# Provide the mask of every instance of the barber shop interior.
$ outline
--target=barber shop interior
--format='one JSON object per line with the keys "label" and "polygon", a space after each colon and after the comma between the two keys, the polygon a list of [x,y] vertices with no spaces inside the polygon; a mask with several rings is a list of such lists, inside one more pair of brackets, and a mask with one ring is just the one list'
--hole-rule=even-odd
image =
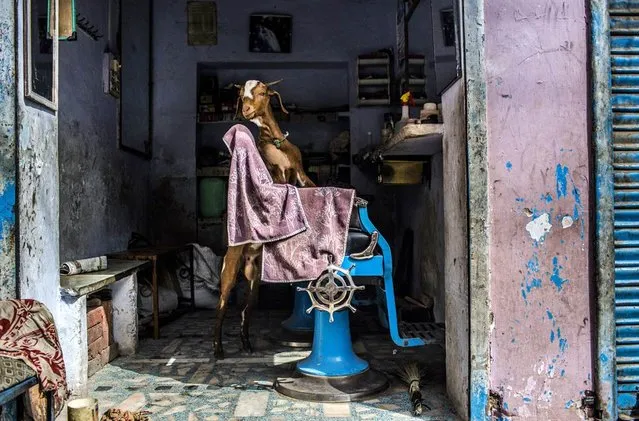
{"label": "barber shop interior", "polygon": [[[34,298],[38,300],[5,300],[0,315],[15,318],[15,335],[34,338],[0,346],[2,420],[359,420],[460,420],[468,417],[469,339],[466,129],[459,2],[452,0],[196,1],[158,0],[18,0],[15,5],[17,98],[13,108],[20,131],[16,143],[19,215],[15,285],[2,283],[1,298]],[[10,354],[31,356],[38,366],[9,358]]]}

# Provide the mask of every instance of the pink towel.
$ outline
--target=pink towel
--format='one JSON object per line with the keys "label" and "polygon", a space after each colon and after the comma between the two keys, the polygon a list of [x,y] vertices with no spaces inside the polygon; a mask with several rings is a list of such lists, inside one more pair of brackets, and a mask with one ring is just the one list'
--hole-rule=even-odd
{"label": "pink towel", "polygon": [[316,279],[326,267],[331,255],[335,264],[341,263],[345,253],[348,229],[355,194],[355,190],[326,187],[299,189],[289,184],[274,184],[265,164],[256,147],[254,138],[247,127],[239,124],[232,127],[225,135],[223,139],[232,155],[229,177],[228,198],[228,237],[230,246],[251,243],[263,244],[262,263],[262,280],[268,282],[292,282]]}

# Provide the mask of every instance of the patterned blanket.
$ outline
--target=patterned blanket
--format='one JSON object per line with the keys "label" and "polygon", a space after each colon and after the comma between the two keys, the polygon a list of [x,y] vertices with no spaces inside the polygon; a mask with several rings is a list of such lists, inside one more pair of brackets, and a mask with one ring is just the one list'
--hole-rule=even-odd
{"label": "patterned blanket", "polygon": [[52,315],[42,303],[31,299],[9,300],[0,301],[0,356],[22,360],[37,373],[43,391],[55,391],[55,402],[56,414],[61,411],[67,396],[64,361]]}
{"label": "patterned blanket", "polygon": [[229,246],[251,243],[263,244],[261,279],[266,282],[292,282],[316,279],[326,267],[331,255],[335,264],[340,264],[345,254],[349,223],[355,195],[355,190],[330,187],[304,188],[299,189],[289,184],[274,184],[266,166],[257,149],[254,138],[247,127],[239,124],[232,127],[225,135],[223,139],[232,155],[229,178],[227,209],[228,219],[227,227]]}

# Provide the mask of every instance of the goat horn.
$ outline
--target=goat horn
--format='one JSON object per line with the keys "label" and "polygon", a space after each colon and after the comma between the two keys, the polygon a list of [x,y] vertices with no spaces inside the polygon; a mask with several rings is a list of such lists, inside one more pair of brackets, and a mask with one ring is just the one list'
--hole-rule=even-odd
{"label": "goat horn", "polygon": [[267,86],[272,86],[279,83],[283,81],[283,79],[282,79],[275,81],[266,83]]}
{"label": "goat horn", "polygon": [[242,85],[236,84],[234,84],[234,88],[235,86],[236,88],[241,89],[242,87]]}

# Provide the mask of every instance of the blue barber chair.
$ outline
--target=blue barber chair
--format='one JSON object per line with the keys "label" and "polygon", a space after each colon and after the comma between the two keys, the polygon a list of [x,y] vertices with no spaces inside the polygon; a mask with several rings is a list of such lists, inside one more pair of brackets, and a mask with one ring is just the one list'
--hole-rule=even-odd
{"label": "blue barber chair", "polygon": [[371,369],[368,362],[357,356],[353,350],[349,321],[349,310],[356,311],[351,302],[354,293],[368,285],[375,285],[384,296],[386,320],[393,342],[400,347],[415,347],[442,341],[443,332],[442,325],[399,323],[396,310],[392,276],[393,272],[391,250],[385,239],[377,230],[368,217],[367,202],[358,198],[356,202],[355,223],[351,222],[347,246],[347,253],[340,266],[330,263],[324,273],[305,288],[298,287],[299,291],[306,292],[311,303],[306,311],[310,314],[314,313],[314,328],[311,355],[297,363],[295,376],[285,379],[278,379],[275,383],[275,389],[284,395],[301,400],[321,402],[345,402],[366,399],[387,389],[389,385],[388,379],[381,373]]}

